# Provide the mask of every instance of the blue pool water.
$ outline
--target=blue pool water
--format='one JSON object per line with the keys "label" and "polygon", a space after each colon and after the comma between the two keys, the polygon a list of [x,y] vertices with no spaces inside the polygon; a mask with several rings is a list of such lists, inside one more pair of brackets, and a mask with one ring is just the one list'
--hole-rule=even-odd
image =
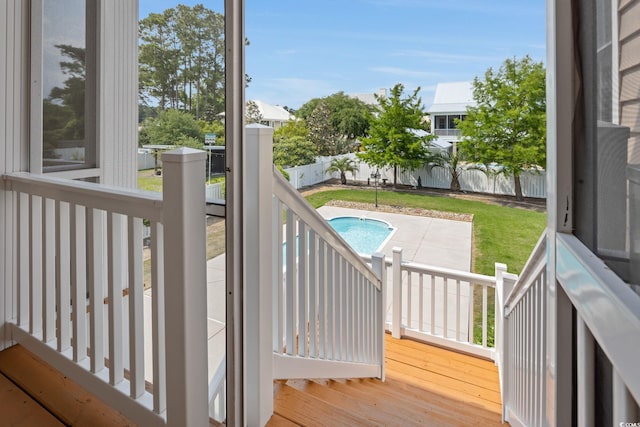
{"label": "blue pool water", "polygon": [[328,222],[340,235],[357,253],[362,254],[370,255],[378,251],[395,230],[389,223],[379,220],[346,216],[342,217],[331,218]]}
{"label": "blue pool water", "polygon": [[[345,216],[346,217],[338,217],[328,220],[329,225],[358,253],[362,255],[371,255],[382,248],[395,230],[390,224],[384,221],[374,219]],[[286,255],[287,245],[283,242],[283,263],[286,264]],[[299,248],[299,242],[296,235],[296,241],[295,256],[297,259]]]}

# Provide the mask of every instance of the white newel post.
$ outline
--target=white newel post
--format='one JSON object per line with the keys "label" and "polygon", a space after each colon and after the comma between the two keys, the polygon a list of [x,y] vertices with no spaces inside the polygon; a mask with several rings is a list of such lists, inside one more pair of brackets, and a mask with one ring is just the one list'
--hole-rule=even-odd
{"label": "white newel post", "polygon": [[253,124],[246,127],[243,201],[245,216],[243,220],[244,238],[245,328],[245,394],[247,412],[246,416],[247,426],[264,426],[273,414],[273,318],[272,295],[274,283],[272,282],[273,240],[272,232],[273,228],[273,174],[272,151],[273,129],[259,124]]}
{"label": "white newel post", "polygon": [[[499,358],[502,353],[503,343],[503,321],[505,297],[507,296],[504,292],[504,275],[507,271],[507,265],[502,263],[495,263],[495,275],[496,283],[495,298],[494,305],[495,303],[494,320],[494,346]],[[471,342],[473,338],[473,330],[469,330],[470,340]],[[473,305],[473,300],[471,300],[469,305]]]}
{"label": "white newel post", "polygon": [[[517,275],[506,272],[507,266],[503,264],[496,264],[496,293],[499,293],[500,303],[500,317],[502,324],[500,328],[499,345],[496,341],[496,348],[500,362],[500,384],[502,395],[502,422],[508,421],[508,412],[513,400],[513,392],[509,389],[512,382],[511,374],[512,370],[511,365],[511,360],[513,356],[511,353],[512,344],[508,340],[511,335],[511,330],[512,326],[510,318],[505,316],[505,303],[515,286],[518,279]],[[496,309],[496,324],[498,321],[498,312]]]}
{"label": "white newel post", "polygon": [[385,254],[377,252],[372,255],[372,269],[376,275],[380,280],[381,295],[375,308],[380,315],[380,322],[378,326],[380,329],[378,337],[378,348],[377,350],[380,358],[379,362],[381,367],[380,376],[381,381],[385,381],[385,339],[386,313],[386,275]]}
{"label": "white newel post", "polygon": [[206,235],[204,186],[205,178],[205,152],[188,148],[180,148],[163,154],[163,212],[165,245],[164,250],[165,304],[167,422],[168,426],[200,426],[208,424],[207,323],[206,303],[207,299],[206,284]]}
{"label": "white newel post", "polygon": [[401,339],[401,329],[402,313],[401,309],[402,305],[402,249],[395,246],[392,250],[393,254],[392,263],[392,273],[393,277],[392,284],[393,288],[392,303],[392,323],[391,327],[392,337],[397,339]]}

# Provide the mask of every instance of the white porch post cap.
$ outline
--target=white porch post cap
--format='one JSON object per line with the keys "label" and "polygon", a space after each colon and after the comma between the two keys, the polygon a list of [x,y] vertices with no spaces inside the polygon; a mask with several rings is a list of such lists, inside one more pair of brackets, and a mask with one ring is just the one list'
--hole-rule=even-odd
{"label": "white porch post cap", "polygon": [[187,147],[182,147],[166,152],[162,154],[162,159],[163,163],[188,163],[202,160],[206,159],[206,152],[202,150],[195,149]]}

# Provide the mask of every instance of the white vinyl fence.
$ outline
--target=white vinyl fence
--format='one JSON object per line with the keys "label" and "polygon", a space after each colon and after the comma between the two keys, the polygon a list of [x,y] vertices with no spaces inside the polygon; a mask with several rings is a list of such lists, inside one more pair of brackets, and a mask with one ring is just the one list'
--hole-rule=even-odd
{"label": "white vinyl fence", "polygon": [[[354,152],[343,155],[332,157],[320,157],[312,164],[285,169],[289,175],[289,180],[296,189],[320,183],[333,178],[340,178],[338,173],[328,174],[325,170],[330,166],[332,158],[350,157],[358,163],[358,170],[355,175],[347,174],[347,179],[363,182],[367,180],[376,169],[359,160]],[[480,170],[468,169],[459,174],[462,191],[504,195],[515,195],[513,177],[500,174],[486,174]],[[450,175],[444,168],[434,168],[429,172],[425,167],[411,171],[398,171],[398,184],[417,186],[419,177],[422,187],[448,189],[450,185]],[[546,198],[546,171],[534,172],[525,171],[521,175],[522,192],[525,197],[540,198]],[[387,186],[393,182],[393,168],[383,168],[379,170],[381,181],[386,180]]]}

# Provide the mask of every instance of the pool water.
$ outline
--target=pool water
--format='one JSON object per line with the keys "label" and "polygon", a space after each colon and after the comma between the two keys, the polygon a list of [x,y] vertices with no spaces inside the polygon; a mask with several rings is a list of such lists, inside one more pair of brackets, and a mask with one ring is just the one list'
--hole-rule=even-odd
{"label": "pool water", "polygon": [[369,218],[345,216],[333,218],[327,221],[340,235],[357,253],[362,254],[370,255],[381,249],[382,247],[391,236],[395,230],[390,224],[384,221]]}

